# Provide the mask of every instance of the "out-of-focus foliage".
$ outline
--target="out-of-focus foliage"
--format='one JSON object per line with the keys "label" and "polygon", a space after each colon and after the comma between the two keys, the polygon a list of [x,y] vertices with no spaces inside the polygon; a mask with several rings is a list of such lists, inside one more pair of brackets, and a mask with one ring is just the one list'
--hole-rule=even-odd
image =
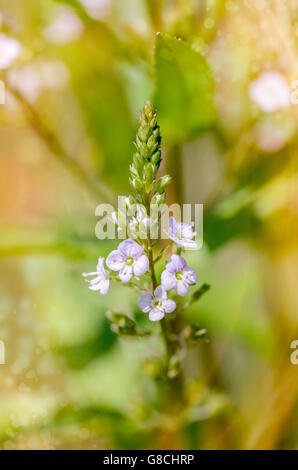
{"label": "out-of-focus foliage", "polygon": [[[25,0],[0,0],[1,33],[20,42],[21,54],[6,68],[0,69],[0,78],[6,86],[6,103],[0,106],[0,203],[1,225],[0,340],[5,343],[6,365],[0,365],[0,441],[3,449],[120,448],[234,448],[297,448],[297,366],[290,362],[290,342],[298,338],[297,323],[298,232],[297,179],[298,165],[296,83],[298,79],[298,8],[295,0],[200,1],[184,0]],[[174,387],[169,389],[164,380],[164,346],[158,337],[159,325],[150,323],[137,306],[137,294],[114,284],[106,298],[87,290],[80,273],[94,270],[98,256],[106,256],[116,245],[116,241],[95,239],[94,229],[96,224],[95,209],[100,202],[114,202],[118,196],[128,192],[128,173],[139,112],[148,97],[156,103],[166,159],[159,172],[174,176],[168,194],[171,202],[204,203],[204,247],[198,252],[190,252],[186,257],[199,274],[199,287],[204,281],[213,287],[187,313],[191,328],[184,335],[191,348],[186,357],[176,359],[172,365]],[[268,95],[271,72],[278,75],[284,86]],[[265,75],[265,87],[258,90],[258,101],[252,99],[251,85]],[[130,321],[122,332],[116,317],[106,312],[122,312]],[[4,57],[3,34],[0,38],[0,63],[3,68]],[[272,110],[280,100],[286,105],[268,113],[268,100]],[[131,334],[136,328],[144,333],[140,339]],[[182,384],[174,377],[181,367]],[[176,387],[182,392],[183,400],[177,401]],[[287,104],[287,89],[292,99]]]}
{"label": "out-of-focus foliage", "polygon": [[166,140],[178,142],[193,138],[201,131],[211,126],[214,122],[214,88],[212,72],[205,57],[195,51],[191,46],[180,39],[168,35],[160,34],[156,37],[155,56],[156,94],[155,101],[161,126],[163,130]]}

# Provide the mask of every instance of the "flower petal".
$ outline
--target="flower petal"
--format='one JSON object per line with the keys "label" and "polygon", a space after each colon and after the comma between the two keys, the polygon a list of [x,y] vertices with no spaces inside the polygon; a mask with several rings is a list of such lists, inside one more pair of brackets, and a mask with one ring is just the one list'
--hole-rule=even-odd
{"label": "flower petal", "polygon": [[137,302],[140,309],[145,313],[150,311],[151,310],[151,306],[153,299],[153,295],[149,292],[145,292],[139,297],[138,302]]}
{"label": "flower petal", "polygon": [[178,245],[185,249],[197,249],[197,242],[195,240],[183,239],[179,241],[179,243],[176,242]]}
{"label": "flower petal", "polygon": [[134,274],[137,276],[140,276],[146,273],[148,269],[149,265],[149,261],[147,257],[148,256],[142,255],[141,256],[137,258],[134,262],[133,267]]}
{"label": "flower petal", "polygon": [[101,286],[101,284],[102,278],[98,276],[91,280],[88,284],[88,288],[93,291],[100,290]]}
{"label": "flower petal", "polygon": [[195,232],[193,231],[193,227],[191,224],[181,223],[180,222],[178,229],[179,233],[181,233],[181,237],[184,238],[191,239],[195,236]]}
{"label": "flower petal", "polygon": [[127,282],[131,279],[133,273],[133,269],[132,266],[130,266],[124,265],[120,271],[119,274],[119,278],[120,278],[122,282],[126,283]]}
{"label": "flower petal", "polygon": [[107,266],[112,270],[116,271],[120,271],[122,268],[125,262],[125,258],[122,253],[118,250],[113,250],[108,256],[106,262]]}
{"label": "flower petal", "polygon": [[167,313],[172,313],[176,308],[176,304],[173,300],[169,299],[167,299],[162,302],[162,307],[165,311]]}
{"label": "flower petal", "polygon": [[197,282],[198,278],[196,271],[192,268],[188,266],[187,265],[183,271],[184,275],[184,277],[185,281],[189,284],[193,284]]}
{"label": "flower petal", "polygon": [[104,261],[104,257],[99,257],[98,260],[97,266],[96,270],[99,272],[105,272],[104,265],[103,266]]}
{"label": "flower petal", "polygon": [[178,281],[177,282],[177,291],[178,295],[183,296],[187,295],[188,291],[189,291],[189,287],[188,283],[184,280],[180,280]]}
{"label": "flower petal", "polygon": [[169,218],[169,233],[170,237],[174,236],[174,235],[176,231],[177,223],[174,217],[172,216],[170,217]]}
{"label": "flower petal", "polygon": [[175,274],[174,274],[170,272],[167,269],[163,271],[161,275],[161,283],[165,290],[168,290],[175,289],[177,280],[176,281]]}
{"label": "flower petal", "polygon": [[139,257],[142,253],[143,252],[143,248],[137,243],[133,240],[132,239],[129,239],[125,240],[119,244],[118,249],[124,256],[127,256],[135,258]]}
{"label": "flower petal", "polygon": [[109,287],[109,279],[106,279],[102,281],[100,285],[100,293],[103,297],[104,296],[108,293]]}
{"label": "flower petal", "polygon": [[176,254],[173,254],[167,264],[166,268],[170,273],[174,273],[177,271],[182,271],[186,265],[186,263],[185,259],[180,256]]}
{"label": "flower petal", "polygon": [[154,294],[155,298],[161,299],[165,299],[167,298],[167,294],[164,288],[161,285],[159,286],[154,290]]}
{"label": "flower petal", "polygon": [[152,309],[149,314],[149,319],[152,321],[157,321],[161,320],[165,315],[164,312],[158,309]]}

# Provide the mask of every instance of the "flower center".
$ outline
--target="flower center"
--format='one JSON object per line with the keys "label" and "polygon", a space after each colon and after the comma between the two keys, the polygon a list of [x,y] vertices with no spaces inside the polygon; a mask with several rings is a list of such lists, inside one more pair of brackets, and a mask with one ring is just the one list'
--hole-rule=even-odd
{"label": "flower center", "polygon": [[176,279],[178,280],[182,280],[183,278],[183,272],[181,271],[177,271],[175,274]]}
{"label": "flower center", "polygon": [[152,308],[158,308],[159,306],[159,300],[158,299],[154,299],[152,302]]}
{"label": "flower center", "polygon": [[132,257],[126,257],[126,265],[128,266],[132,266],[134,262],[134,258]]}
{"label": "flower center", "polygon": [[176,238],[180,240],[182,240],[182,236],[180,231],[179,233],[178,230],[175,234]]}

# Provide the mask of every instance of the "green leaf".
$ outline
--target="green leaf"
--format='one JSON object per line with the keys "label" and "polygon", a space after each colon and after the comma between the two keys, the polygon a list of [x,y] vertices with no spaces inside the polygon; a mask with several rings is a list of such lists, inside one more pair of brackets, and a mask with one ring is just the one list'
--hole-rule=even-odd
{"label": "green leaf", "polygon": [[155,103],[158,113],[159,122],[165,138],[175,142],[193,138],[201,131],[211,126],[214,122],[215,117],[214,96],[214,84],[212,71],[205,57],[193,49],[190,45],[183,41],[167,34],[158,34],[156,39],[155,52],[155,68],[156,78]]}

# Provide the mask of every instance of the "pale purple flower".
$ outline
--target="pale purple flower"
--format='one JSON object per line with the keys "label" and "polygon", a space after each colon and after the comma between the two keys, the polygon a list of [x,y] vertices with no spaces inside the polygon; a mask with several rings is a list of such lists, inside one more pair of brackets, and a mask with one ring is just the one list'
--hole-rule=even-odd
{"label": "pale purple flower", "polygon": [[189,290],[189,285],[192,285],[196,283],[198,278],[195,270],[189,267],[186,262],[185,259],[178,255],[173,254],[170,259],[166,266],[166,268],[163,272],[161,276],[161,282],[164,289],[167,290],[176,289],[179,296],[186,296]]}
{"label": "pale purple flower", "polygon": [[106,263],[109,268],[114,271],[119,271],[119,276],[121,280],[125,283],[131,279],[132,275],[139,276],[145,274],[148,269],[149,263],[148,257],[144,255],[142,246],[141,246],[132,239],[127,239],[119,244],[118,249],[113,251],[109,254],[107,258]]}
{"label": "pale purple flower", "polygon": [[265,71],[255,80],[250,84],[249,91],[250,98],[266,113],[274,112],[287,107],[291,104],[291,90],[285,78],[277,71]]}
{"label": "pale purple flower", "polygon": [[197,235],[193,230],[194,223],[188,224],[181,222],[177,222],[174,217],[171,216],[169,219],[169,238],[175,242],[179,246],[186,249],[197,249],[197,243],[192,239]]}
{"label": "pale purple flower", "polygon": [[176,303],[172,300],[167,298],[167,294],[165,290],[162,286],[158,286],[154,291],[154,295],[150,292],[146,292],[139,297],[138,301],[138,305],[142,311],[149,314],[149,319],[152,321],[158,321],[162,319],[165,315],[165,313],[169,313],[173,312],[176,308]]}
{"label": "pale purple flower", "polygon": [[100,294],[104,296],[108,293],[109,287],[109,274],[104,267],[103,262],[104,264],[104,258],[99,256],[98,260],[97,269],[96,267],[96,272],[85,273],[81,274],[85,277],[92,275],[96,276],[95,278],[91,280],[87,280],[89,289],[94,290],[99,290]]}

